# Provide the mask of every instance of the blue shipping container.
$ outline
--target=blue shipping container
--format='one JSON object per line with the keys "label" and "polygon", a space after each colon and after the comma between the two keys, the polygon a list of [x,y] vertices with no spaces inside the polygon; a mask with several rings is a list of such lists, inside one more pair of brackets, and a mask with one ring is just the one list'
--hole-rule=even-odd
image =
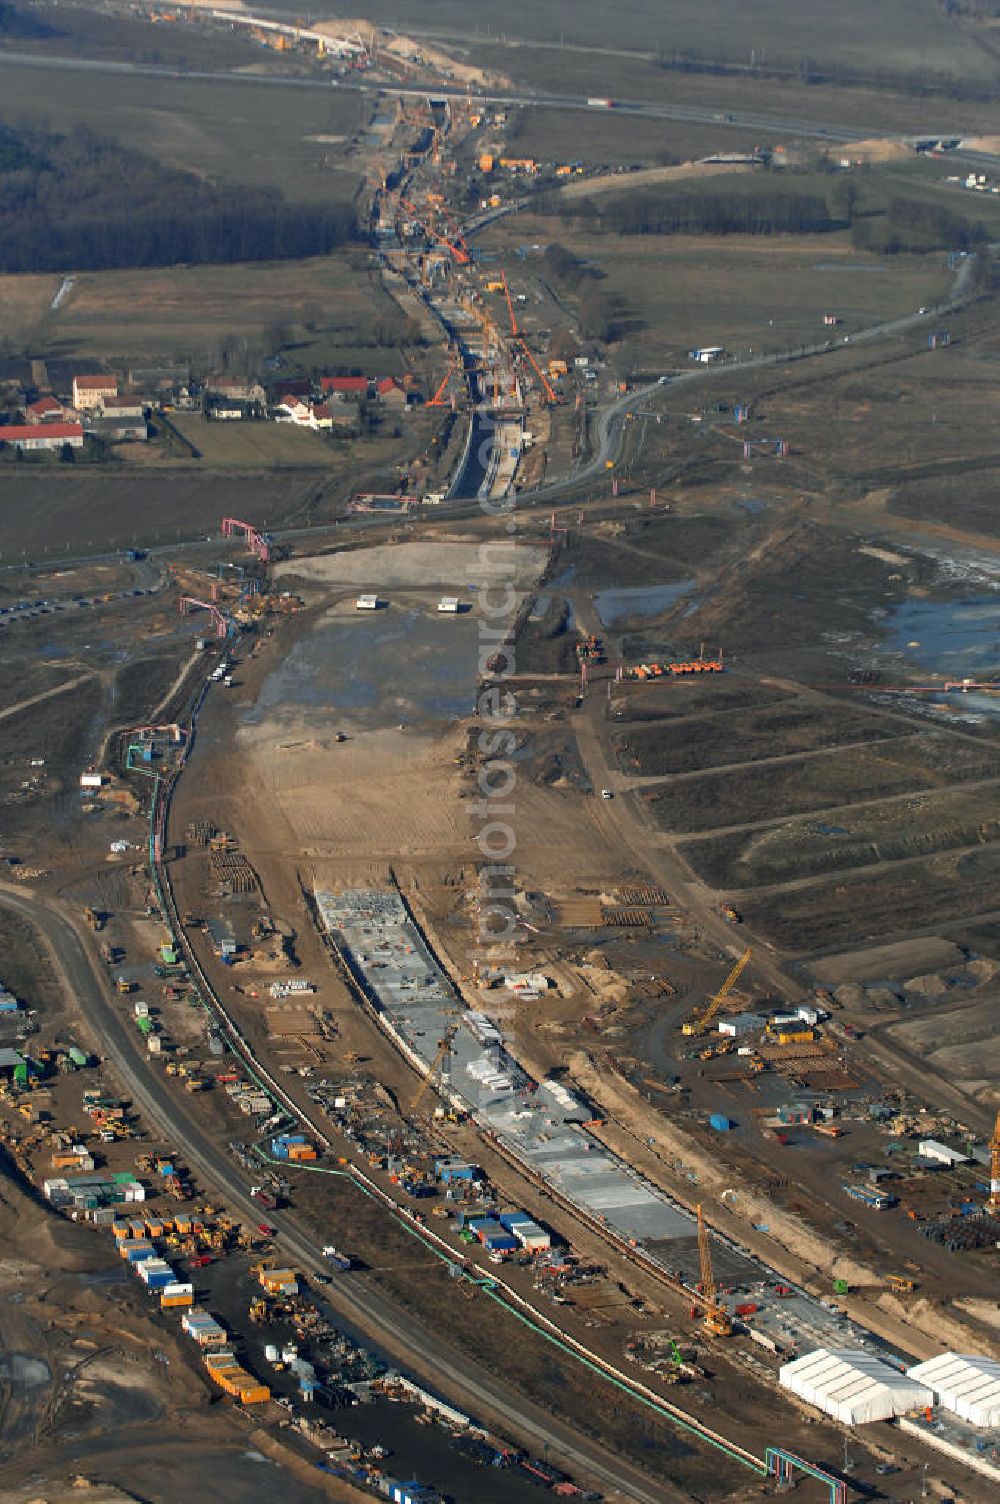
{"label": "blue shipping container", "polygon": [[716,1113],[710,1115],[709,1123],[713,1130],[720,1132],[726,1132],[730,1130],[732,1126],[731,1120],[727,1116]]}
{"label": "blue shipping container", "polygon": [[489,1233],[484,1239],[484,1246],[490,1251],[506,1252],[513,1251],[518,1247],[517,1239],[511,1234],[507,1232]]}
{"label": "blue shipping container", "polygon": [[499,1220],[502,1226],[509,1231],[517,1224],[522,1223],[527,1223],[531,1221],[526,1212],[520,1211],[510,1212],[501,1213]]}

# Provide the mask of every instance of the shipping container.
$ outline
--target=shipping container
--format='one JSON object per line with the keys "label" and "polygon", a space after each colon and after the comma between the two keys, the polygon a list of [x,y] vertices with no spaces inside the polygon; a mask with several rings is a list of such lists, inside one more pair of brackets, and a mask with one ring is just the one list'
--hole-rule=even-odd
{"label": "shipping container", "polygon": [[729,1132],[733,1125],[728,1116],[717,1113],[710,1114],[709,1123],[712,1129],[718,1132]]}

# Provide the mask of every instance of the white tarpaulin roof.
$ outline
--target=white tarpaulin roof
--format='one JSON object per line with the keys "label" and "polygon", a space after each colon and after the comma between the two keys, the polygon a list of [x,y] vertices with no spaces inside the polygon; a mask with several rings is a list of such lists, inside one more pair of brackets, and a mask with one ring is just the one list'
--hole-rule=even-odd
{"label": "white tarpaulin roof", "polygon": [[906,1412],[933,1403],[930,1389],[879,1359],[863,1351],[820,1348],[782,1366],[779,1375],[781,1385],[844,1424],[853,1425],[893,1418]]}
{"label": "white tarpaulin roof", "polygon": [[938,1403],[976,1427],[1000,1427],[1000,1363],[983,1357],[948,1352],[909,1368],[908,1375],[932,1390]]}

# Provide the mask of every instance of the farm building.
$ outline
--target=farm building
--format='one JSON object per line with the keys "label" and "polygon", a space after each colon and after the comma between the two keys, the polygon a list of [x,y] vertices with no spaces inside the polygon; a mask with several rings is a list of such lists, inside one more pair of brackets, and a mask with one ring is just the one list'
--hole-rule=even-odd
{"label": "farm building", "polygon": [[0,442],[26,452],[62,449],[67,444],[74,449],[82,447],[84,440],[84,429],[79,423],[71,422],[22,424],[0,427]]}

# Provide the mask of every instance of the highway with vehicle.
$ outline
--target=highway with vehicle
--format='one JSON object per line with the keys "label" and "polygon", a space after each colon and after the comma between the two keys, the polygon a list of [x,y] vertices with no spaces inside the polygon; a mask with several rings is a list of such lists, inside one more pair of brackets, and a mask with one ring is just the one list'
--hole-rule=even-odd
{"label": "highway with vehicle", "polygon": [[[82,72],[180,79],[188,82],[237,83],[249,86],[329,91],[331,87],[348,92],[380,94],[389,91],[402,97],[469,100],[470,91],[457,85],[435,83],[419,87],[356,79],[345,81],[322,77],[171,67],[167,65],[4,51],[0,56],[0,65]],[[784,134],[835,143],[847,143],[878,136],[901,140],[899,134],[860,124],[825,123],[756,111],[733,111],[684,103],[614,100],[614,114],[685,123],[719,125],[776,135]],[[591,107],[587,96],[517,90],[475,90],[470,97],[483,104],[577,111]],[[973,165],[997,166],[997,156],[958,148],[948,152],[949,158]],[[921,139],[954,139],[954,131],[938,131],[931,123]]]}

